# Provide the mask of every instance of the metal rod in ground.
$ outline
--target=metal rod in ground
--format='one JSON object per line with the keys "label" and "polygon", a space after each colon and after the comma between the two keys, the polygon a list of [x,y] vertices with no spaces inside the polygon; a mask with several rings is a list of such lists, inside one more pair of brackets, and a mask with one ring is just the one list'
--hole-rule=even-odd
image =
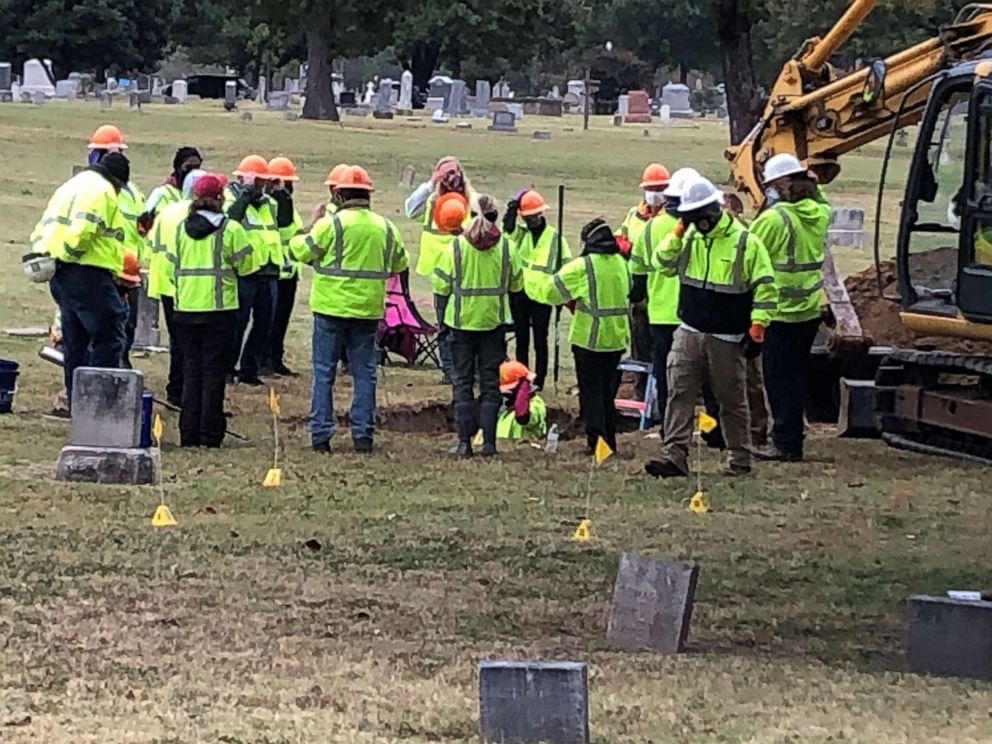
{"label": "metal rod in ground", "polygon": [[[44,360],[56,365],[60,367],[64,367],[64,356],[62,352],[51,347],[45,346],[39,352],[39,357]],[[175,413],[181,413],[181,408],[170,403],[159,399],[153,396],[153,403]],[[226,434],[241,441],[248,442],[250,439],[227,428]]]}
{"label": "metal rod in ground", "polygon": [[[557,231],[554,262],[554,272],[556,273],[562,268],[563,224],[565,189],[564,184],[558,184]],[[557,394],[560,374],[560,335],[559,328],[562,311],[562,305],[555,307],[554,316],[554,347],[553,380],[555,390]]]}

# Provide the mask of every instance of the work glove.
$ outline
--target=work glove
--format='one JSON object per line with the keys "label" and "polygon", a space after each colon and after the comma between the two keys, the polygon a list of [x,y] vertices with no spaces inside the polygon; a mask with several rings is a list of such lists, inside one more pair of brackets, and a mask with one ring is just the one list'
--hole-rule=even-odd
{"label": "work glove", "polygon": [[243,222],[246,216],[247,208],[251,205],[253,197],[252,193],[247,189],[240,189],[235,200],[227,211],[228,218],[238,222]]}
{"label": "work glove", "polygon": [[155,218],[155,212],[143,212],[137,219],[137,226],[139,235],[143,237],[149,233],[153,226]]}
{"label": "work glove", "polygon": [[271,195],[277,204],[276,224],[278,228],[284,228],[292,225],[294,218],[294,209],[292,196],[287,190],[276,190]]}
{"label": "work glove", "polygon": [[506,210],[503,217],[503,231],[507,234],[514,232],[519,208],[519,201],[515,199],[511,199],[507,204]]}

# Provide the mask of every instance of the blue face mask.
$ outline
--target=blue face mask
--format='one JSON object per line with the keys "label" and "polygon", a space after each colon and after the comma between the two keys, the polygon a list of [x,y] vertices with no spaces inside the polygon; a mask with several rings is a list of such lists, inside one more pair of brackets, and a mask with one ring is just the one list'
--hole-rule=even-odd
{"label": "blue face mask", "polygon": [[778,190],[774,187],[768,187],[765,191],[765,195],[769,206],[773,205],[781,200],[781,196]]}

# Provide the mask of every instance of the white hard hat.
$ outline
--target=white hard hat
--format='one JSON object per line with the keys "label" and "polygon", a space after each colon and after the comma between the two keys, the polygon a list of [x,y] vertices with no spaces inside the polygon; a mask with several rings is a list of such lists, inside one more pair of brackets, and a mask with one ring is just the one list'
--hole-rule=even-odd
{"label": "white hard hat", "polygon": [[687,182],[699,178],[700,174],[694,169],[690,167],[677,169],[670,179],[669,184],[662,193],[667,197],[681,198]]}
{"label": "white hard hat", "polygon": [[765,185],[780,178],[803,173],[806,173],[808,169],[793,155],[788,153],[783,153],[771,157],[765,164],[763,177]]}
{"label": "white hard hat", "polygon": [[692,212],[714,203],[722,203],[724,194],[715,187],[713,183],[700,176],[686,183],[678,211],[682,213]]}
{"label": "white hard hat", "polygon": [[192,169],[185,177],[181,186],[183,198],[187,199],[191,199],[193,195],[193,189],[197,181],[203,176],[208,174],[208,171],[201,169]]}

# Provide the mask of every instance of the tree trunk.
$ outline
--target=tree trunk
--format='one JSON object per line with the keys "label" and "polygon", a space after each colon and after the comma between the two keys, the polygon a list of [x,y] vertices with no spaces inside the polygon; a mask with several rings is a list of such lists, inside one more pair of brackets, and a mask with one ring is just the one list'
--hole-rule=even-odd
{"label": "tree trunk", "polygon": [[332,60],[333,20],[331,14],[326,12],[313,14],[310,20],[310,26],[307,32],[308,68],[305,105],[303,111],[303,118],[308,119],[339,121],[339,116],[332,88]]}
{"label": "tree trunk", "polygon": [[751,45],[752,20],[749,11],[749,0],[720,0],[718,11],[718,35],[723,59],[722,64],[726,91],[731,141],[734,145],[741,142],[751,130],[761,115],[761,103],[754,72]]}
{"label": "tree trunk", "polygon": [[687,85],[688,81],[688,77],[689,67],[686,62],[681,62],[679,65],[679,82],[683,85]]}
{"label": "tree trunk", "polygon": [[413,85],[425,94],[428,89],[430,80],[436,67],[440,49],[439,44],[418,42],[414,45],[410,60],[410,68],[413,75]]}

